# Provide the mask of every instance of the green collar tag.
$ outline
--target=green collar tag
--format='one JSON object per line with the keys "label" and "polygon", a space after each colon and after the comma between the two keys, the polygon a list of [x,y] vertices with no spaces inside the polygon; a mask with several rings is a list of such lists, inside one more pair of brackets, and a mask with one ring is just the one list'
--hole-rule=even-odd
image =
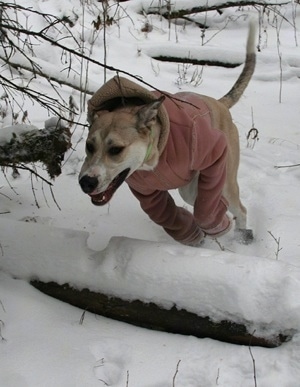
{"label": "green collar tag", "polygon": [[153,129],[151,129],[150,136],[150,141],[147,148],[146,154],[144,159],[144,163],[147,162],[150,156],[152,151],[153,145],[154,136]]}

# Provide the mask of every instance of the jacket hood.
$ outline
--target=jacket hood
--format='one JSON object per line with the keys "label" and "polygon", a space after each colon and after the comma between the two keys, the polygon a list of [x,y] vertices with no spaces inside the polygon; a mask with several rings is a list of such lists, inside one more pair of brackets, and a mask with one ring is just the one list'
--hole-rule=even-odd
{"label": "jacket hood", "polygon": [[[157,99],[160,95],[156,92],[154,93],[138,84],[126,78],[118,76],[115,76],[103,85],[92,97],[88,102],[88,122],[92,123],[94,115],[97,111],[104,110],[108,110],[112,111],[118,107],[125,106],[130,102],[138,105],[142,105]],[[158,111],[158,119],[161,125],[161,130],[158,143],[159,154],[162,152],[166,144],[168,138],[170,127],[169,117],[166,109],[162,103]]]}

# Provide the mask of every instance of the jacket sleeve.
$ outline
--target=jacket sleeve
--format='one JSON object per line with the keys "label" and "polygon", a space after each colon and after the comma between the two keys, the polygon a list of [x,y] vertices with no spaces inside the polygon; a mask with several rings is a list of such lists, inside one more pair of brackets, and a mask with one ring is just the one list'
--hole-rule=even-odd
{"label": "jacket sleeve", "polygon": [[195,221],[194,216],[188,211],[181,207],[176,206],[174,201],[170,194],[166,191],[161,191],[157,190],[145,192],[142,193],[130,187],[131,190],[140,202],[142,208],[155,223],[163,227],[166,232],[174,239],[184,244],[191,245],[195,245],[203,239],[203,233]]}
{"label": "jacket sleeve", "polygon": [[[222,193],[226,178],[227,150],[227,141],[225,136],[221,131],[213,130],[212,129],[209,147],[206,147],[206,155],[204,150],[201,152],[206,156],[200,161],[199,159],[195,158],[192,168],[193,169],[200,172],[198,182],[198,192],[194,207],[194,216],[197,223],[204,231],[208,232],[221,224],[224,219],[227,210],[228,204]],[[203,148],[203,144],[197,144],[202,139],[196,139],[196,143],[196,147]]]}

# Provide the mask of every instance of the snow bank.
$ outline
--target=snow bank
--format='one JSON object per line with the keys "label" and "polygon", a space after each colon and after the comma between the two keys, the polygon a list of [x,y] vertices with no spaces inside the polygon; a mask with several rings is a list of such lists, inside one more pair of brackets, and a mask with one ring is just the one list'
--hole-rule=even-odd
{"label": "snow bank", "polygon": [[202,316],[208,316],[216,322],[224,319],[248,324],[249,331],[255,329],[258,334],[266,336],[280,332],[291,333],[300,328],[300,298],[295,296],[300,293],[300,268],[275,260],[246,256],[220,251],[190,248],[176,244],[156,243],[121,237],[113,237],[104,251],[94,252],[87,247],[88,233],[66,229],[61,229],[22,222],[10,221],[1,219],[3,255],[0,259],[0,268],[14,276],[28,280],[37,278],[43,282],[54,281],[60,284],[68,283],[80,289],[84,288],[129,300],[139,299],[145,302],[153,302],[165,308],[170,308],[174,305]]}

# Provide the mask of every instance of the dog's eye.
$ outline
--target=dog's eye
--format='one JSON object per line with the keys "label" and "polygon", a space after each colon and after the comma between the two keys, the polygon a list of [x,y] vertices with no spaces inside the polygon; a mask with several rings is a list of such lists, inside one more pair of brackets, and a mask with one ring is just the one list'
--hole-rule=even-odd
{"label": "dog's eye", "polygon": [[95,149],[94,144],[90,142],[87,142],[86,145],[86,150],[87,152],[92,154],[93,152],[94,154]]}
{"label": "dog's eye", "polygon": [[108,151],[109,155],[113,156],[118,155],[123,151],[124,147],[119,147],[115,146],[115,147],[108,148],[110,149]]}

